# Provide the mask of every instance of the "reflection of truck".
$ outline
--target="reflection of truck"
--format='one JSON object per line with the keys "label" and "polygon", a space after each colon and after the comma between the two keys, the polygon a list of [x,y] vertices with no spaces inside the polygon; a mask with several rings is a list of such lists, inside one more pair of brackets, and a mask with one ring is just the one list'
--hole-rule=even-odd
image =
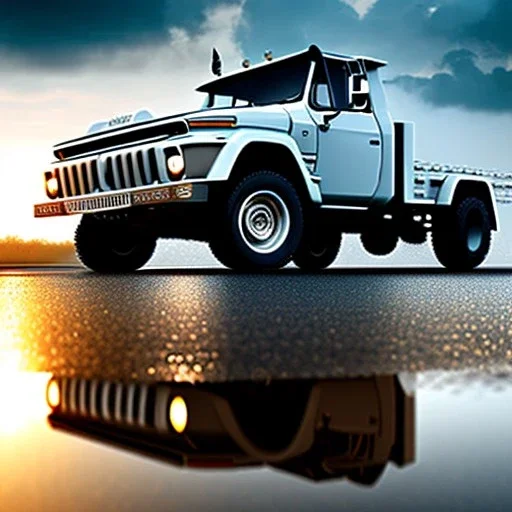
{"label": "reflection of truck", "polygon": [[192,386],[180,384],[127,384],[76,379],[52,379],[48,387],[48,401],[52,408],[50,422],[54,427],[93,437],[180,465],[205,469],[232,468],[265,464],[315,480],[321,480],[344,477],[367,486],[376,482],[390,461],[401,467],[414,461],[415,453],[414,396],[406,394],[398,377],[391,376],[315,381],[276,381],[269,383],[241,382]]}
{"label": "reflection of truck", "polygon": [[208,96],[203,110],[178,116],[152,119],[144,112],[137,116],[120,117],[109,123],[96,123],[88,135],[55,146],[56,161],[45,173],[47,193],[52,202],[34,206],[36,217],[84,214],[76,233],[76,249],[84,265],[98,271],[132,271],[144,265],[152,255],[157,238],[185,238],[206,241],[219,261],[232,268],[280,268],[292,260],[303,269],[320,269],[332,264],[339,250],[342,233],[360,233],[363,246],[371,255],[390,255],[400,239],[415,244],[424,243],[430,231],[434,250],[441,264],[455,270],[471,269],[481,264],[489,252],[492,231],[499,229],[493,187],[486,178],[453,172],[421,172],[414,169],[413,124],[392,121],[387,105],[379,70],[386,63],[374,59],[330,54],[313,46],[305,51],[217,78],[197,89]]}

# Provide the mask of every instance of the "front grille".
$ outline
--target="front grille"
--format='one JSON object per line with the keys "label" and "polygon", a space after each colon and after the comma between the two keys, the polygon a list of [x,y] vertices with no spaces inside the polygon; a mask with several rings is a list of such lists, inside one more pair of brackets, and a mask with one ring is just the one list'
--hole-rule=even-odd
{"label": "front grille", "polygon": [[110,190],[119,190],[168,181],[161,179],[158,168],[157,149],[155,148],[119,153],[113,155],[105,156],[103,159],[105,171],[105,181]]}
{"label": "front grille", "polygon": [[52,170],[59,183],[59,198],[65,198],[89,194],[94,192],[113,191],[155,184],[164,184],[170,182],[164,167],[165,156],[161,148],[149,147],[149,148],[129,150],[111,153],[90,159],[73,162],[64,162],[54,165]]}
{"label": "front grille", "polygon": [[88,194],[100,190],[97,164],[96,160],[86,160],[59,165],[53,168],[54,174],[59,184],[59,198]]}
{"label": "front grille", "polygon": [[84,419],[146,428],[154,426],[155,410],[155,387],[146,384],[136,383],[127,384],[118,382],[63,378],[56,380],[60,389],[61,403],[56,413],[58,414],[75,416]]}

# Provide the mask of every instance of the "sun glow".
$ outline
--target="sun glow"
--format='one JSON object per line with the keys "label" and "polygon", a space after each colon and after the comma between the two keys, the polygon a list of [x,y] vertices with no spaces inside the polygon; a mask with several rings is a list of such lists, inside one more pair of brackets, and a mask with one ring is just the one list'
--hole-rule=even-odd
{"label": "sun glow", "polygon": [[37,422],[43,422],[49,410],[45,400],[46,384],[50,375],[24,372],[20,370],[22,358],[21,353],[15,350],[0,351],[0,438],[15,435],[22,430]]}

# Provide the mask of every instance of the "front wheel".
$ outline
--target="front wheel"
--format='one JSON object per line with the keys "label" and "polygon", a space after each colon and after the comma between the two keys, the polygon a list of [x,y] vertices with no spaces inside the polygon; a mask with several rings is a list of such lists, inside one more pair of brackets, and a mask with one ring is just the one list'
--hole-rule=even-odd
{"label": "front wheel", "polygon": [[301,269],[309,271],[314,271],[324,269],[330,266],[335,260],[340,250],[342,238],[341,229],[332,228],[330,229],[322,229],[318,230],[311,229],[305,233],[293,258],[294,263]]}
{"label": "front wheel", "polygon": [[270,171],[260,171],[247,176],[236,186],[228,198],[227,205],[220,213],[218,229],[213,235],[214,239],[209,243],[212,251],[224,265],[240,270],[261,268],[266,269],[280,268],[289,263],[299,244],[303,229],[303,217],[300,199],[293,185],[281,175]]}
{"label": "front wheel", "polygon": [[439,262],[448,269],[456,271],[462,271],[471,270],[483,263],[489,253],[492,234],[488,209],[483,201],[474,197],[467,197],[454,207],[447,211],[445,216],[437,219],[434,224],[432,234],[432,243],[435,254]]}
{"label": "front wheel", "polygon": [[106,221],[90,215],[84,215],[75,231],[75,247],[78,258],[85,266],[94,271],[104,273],[123,273],[135,271],[145,265],[153,255],[156,245],[156,239],[133,229],[129,224],[112,221]]}

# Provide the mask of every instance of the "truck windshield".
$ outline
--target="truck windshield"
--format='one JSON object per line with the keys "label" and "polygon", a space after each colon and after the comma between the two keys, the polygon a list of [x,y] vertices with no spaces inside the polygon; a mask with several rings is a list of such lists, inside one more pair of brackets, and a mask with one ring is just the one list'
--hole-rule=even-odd
{"label": "truck windshield", "polygon": [[211,100],[209,106],[220,106],[221,101],[215,98],[228,97],[234,106],[246,104],[260,106],[278,103],[287,103],[300,100],[303,96],[310,65],[310,60],[302,56],[292,58],[282,61],[268,64],[226,77],[222,77],[201,87],[197,91],[209,93]]}
{"label": "truck windshield", "polygon": [[219,108],[226,108],[246,106],[250,105],[248,101],[244,100],[237,99],[230,96],[216,95],[207,95],[207,96],[202,105],[202,109]]}

